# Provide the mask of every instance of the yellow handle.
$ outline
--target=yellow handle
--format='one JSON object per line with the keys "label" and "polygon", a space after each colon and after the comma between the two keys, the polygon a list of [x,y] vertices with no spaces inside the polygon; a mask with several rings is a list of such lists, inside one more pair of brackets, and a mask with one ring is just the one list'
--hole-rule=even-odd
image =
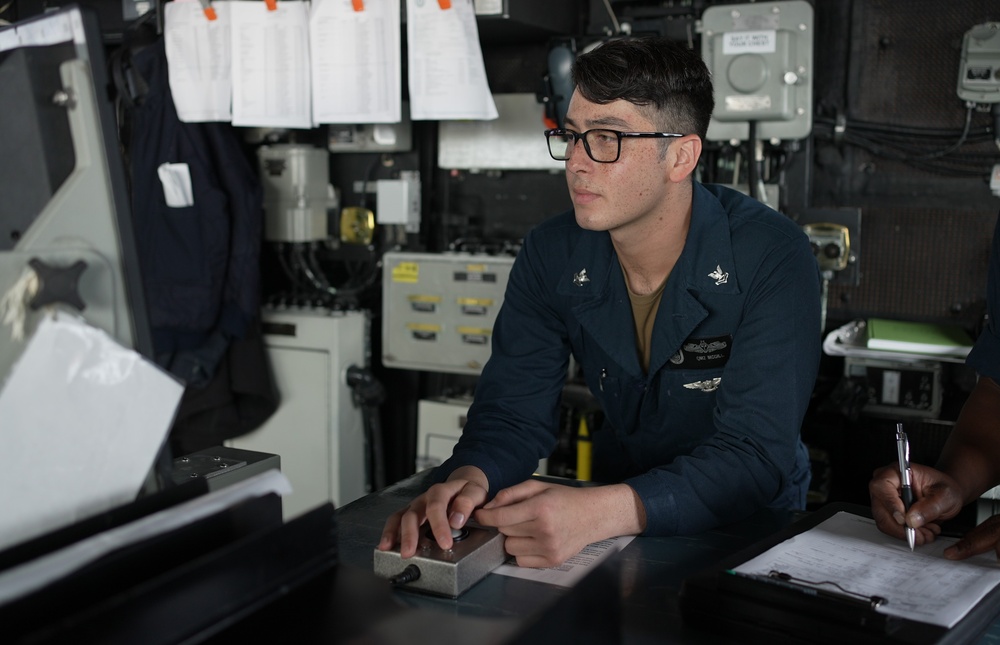
{"label": "yellow handle", "polygon": [[590,438],[589,431],[585,415],[581,415],[578,427],[577,444],[577,452],[576,479],[583,481],[591,481],[592,452],[592,446]]}

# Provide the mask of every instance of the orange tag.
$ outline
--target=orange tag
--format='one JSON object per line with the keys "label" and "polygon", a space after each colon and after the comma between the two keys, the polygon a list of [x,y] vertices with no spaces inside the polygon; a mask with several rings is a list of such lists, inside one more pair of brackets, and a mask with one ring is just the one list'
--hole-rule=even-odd
{"label": "orange tag", "polygon": [[355,12],[360,12],[364,11],[364,5],[363,0],[352,0],[353,8]]}
{"label": "orange tag", "polygon": [[204,14],[209,21],[213,21],[217,19],[217,14],[213,7],[209,6],[205,6],[203,10]]}
{"label": "orange tag", "polygon": [[265,2],[267,6],[267,10],[270,11],[275,11],[277,8],[277,0],[265,0]]}
{"label": "orange tag", "polygon": [[451,4],[450,0],[438,0],[438,2],[440,9],[445,10],[449,9],[451,8]]}

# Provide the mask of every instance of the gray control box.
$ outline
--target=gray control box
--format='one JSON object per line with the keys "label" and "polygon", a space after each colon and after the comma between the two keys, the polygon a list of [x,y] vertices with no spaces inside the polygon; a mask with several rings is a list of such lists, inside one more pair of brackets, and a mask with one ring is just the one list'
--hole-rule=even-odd
{"label": "gray control box", "polygon": [[758,136],[762,139],[801,139],[809,136],[812,124],[814,9],[806,0],[784,0],[776,2],[715,5],[706,10],[699,25],[702,36],[702,56],[713,75],[716,105],[707,134],[709,140],[748,140],[750,121],[758,122]]}
{"label": "gray control box", "polygon": [[898,361],[846,356],[844,367],[845,376],[865,379],[868,386],[868,401],[862,410],[866,413],[877,416],[937,419],[940,415],[943,398],[941,363],[933,361]]}
{"label": "gray control box", "polygon": [[413,566],[419,569],[419,578],[399,585],[400,587],[455,598],[479,581],[503,563],[507,557],[504,548],[504,536],[495,529],[467,525],[456,538],[452,549],[442,550],[433,538],[426,534],[421,538],[416,555],[407,559],[402,558],[398,550],[386,551],[374,550],[374,574],[390,580],[404,573],[407,567]]}

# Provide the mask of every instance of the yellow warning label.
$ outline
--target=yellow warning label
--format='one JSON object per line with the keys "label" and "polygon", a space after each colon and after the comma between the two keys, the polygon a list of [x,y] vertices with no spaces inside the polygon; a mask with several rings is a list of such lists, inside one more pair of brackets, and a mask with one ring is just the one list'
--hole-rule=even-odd
{"label": "yellow warning label", "polygon": [[407,283],[417,283],[419,276],[419,264],[414,262],[403,262],[392,268],[392,279],[394,282]]}
{"label": "yellow warning label", "polygon": [[437,324],[423,323],[409,323],[405,326],[412,331],[435,332],[435,333],[441,331],[441,326]]}
{"label": "yellow warning label", "polygon": [[464,335],[482,335],[487,336],[491,334],[492,330],[488,328],[482,328],[463,326],[459,326],[457,329],[458,333]]}
{"label": "yellow warning label", "polygon": [[442,297],[435,295],[426,295],[414,294],[408,296],[408,300],[411,302],[438,303],[442,302]]}
{"label": "yellow warning label", "polygon": [[493,305],[494,301],[492,298],[482,298],[460,297],[456,300],[459,305],[476,306],[488,307]]}

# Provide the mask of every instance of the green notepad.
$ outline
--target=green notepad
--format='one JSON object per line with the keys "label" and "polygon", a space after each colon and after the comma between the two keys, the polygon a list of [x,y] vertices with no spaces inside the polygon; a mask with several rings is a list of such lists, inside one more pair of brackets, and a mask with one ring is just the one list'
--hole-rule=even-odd
{"label": "green notepad", "polygon": [[882,350],[923,354],[939,356],[966,357],[973,346],[973,341],[966,331],[957,325],[922,323],[874,318],[868,320],[867,327],[868,333],[867,348]]}

